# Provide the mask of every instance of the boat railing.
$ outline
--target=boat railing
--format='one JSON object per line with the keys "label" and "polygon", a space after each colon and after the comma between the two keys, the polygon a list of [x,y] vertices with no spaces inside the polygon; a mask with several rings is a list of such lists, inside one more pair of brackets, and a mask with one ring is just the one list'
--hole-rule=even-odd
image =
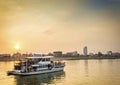
{"label": "boat railing", "polygon": [[54,62],[54,67],[64,67],[65,66],[65,62]]}

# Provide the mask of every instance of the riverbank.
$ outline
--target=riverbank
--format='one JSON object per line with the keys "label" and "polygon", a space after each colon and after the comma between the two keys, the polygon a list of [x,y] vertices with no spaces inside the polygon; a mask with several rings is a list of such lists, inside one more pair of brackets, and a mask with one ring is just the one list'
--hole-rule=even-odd
{"label": "riverbank", "polygon": [[83,60],[96,59],[120,59],[120,57],[107,57],[103,56],[99,57],[89,56],[77,56],[75,57],[55,57],[54,60]]}
{"label": "riverbank", "polygon": [[[72,57],[55,57],[51,60],[82,60],[95,59],[120,59],[120,57],[106,56],[76,56]],[[17,58],[0,58],[0,61],[16,61],[21,60],[23,59]]]}

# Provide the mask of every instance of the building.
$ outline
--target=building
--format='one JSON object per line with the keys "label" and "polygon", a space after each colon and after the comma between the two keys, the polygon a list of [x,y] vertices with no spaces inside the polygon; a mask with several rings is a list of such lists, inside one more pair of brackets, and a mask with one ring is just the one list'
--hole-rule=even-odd
{"label": "building", "polygon": [[54,51],[53,54],[55,57],[62,57],[62,51]]}
{"label": "building", "polygon": [[83,53],[86,57],[88,54],[88,50],[86,45],[83,49]]}
{"label": "building", "polygon": [[16,53],[15,53],[11,56],[16,59],[21,59],[22,57],[21,58],[22,54],[18,52]]}
{"label": "building", "polygon": [[112,51],[108,51],[107,54],[108,55],[112,55]]}
{"label": "building", "polygon": [[89,53],[90,56],[94,56],[94,53]]}
{"label": "building", "polygon": [[12,56],[9,54],[0,54],[0,58],[10,58]]}
{"label": "building", "polygon": [[0,61],[8,60],[12,57],[11,56],[10,54],[0,54]]}
{"label": "building", "polygon": [[48,53],[48,56],[53,56],[53,53]]}
{"label": "building", "polygon": [[74,52],[68,52],[67,51],[66,56],[71,57],[73,57],[76,56],[74,57],[79,56],[78,52],[76,51],[72,51]]}

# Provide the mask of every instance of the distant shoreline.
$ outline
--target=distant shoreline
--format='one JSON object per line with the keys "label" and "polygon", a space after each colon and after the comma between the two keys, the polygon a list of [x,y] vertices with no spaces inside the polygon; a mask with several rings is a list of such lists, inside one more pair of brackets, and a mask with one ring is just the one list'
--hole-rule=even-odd
{"label": "distant shoreline", "polygon": [[90,60],[97,59],[95,60],[99,59],[97,60],[102,59],[120,59],[120,57],[116,58],[118,57],[55,57],[54,60]]}
{"label": "distant shoreline", "polygon": [[[97,59],[95,60],[99,59],[97,60],[102,59],[120,59],[120,57],[116,57],[110,56],[112,57],[104,56],[96,56],[98,57],[94,56],[76,56],[72,57],[55,57],[51,60],[90,60]],[[0,58],[0,61],[17,61],[21,59],[15,58],[17,59],[13,58]]]}

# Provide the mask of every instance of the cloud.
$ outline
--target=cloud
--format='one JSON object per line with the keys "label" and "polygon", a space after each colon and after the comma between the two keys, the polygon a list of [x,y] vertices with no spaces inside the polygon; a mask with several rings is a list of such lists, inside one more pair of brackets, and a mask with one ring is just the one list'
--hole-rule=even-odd
{"label": "cloud", "polygon": [[54,30],[50,29],[47,30],[43,32],[43,33],[47,35],[52,35],[56,32]]}

